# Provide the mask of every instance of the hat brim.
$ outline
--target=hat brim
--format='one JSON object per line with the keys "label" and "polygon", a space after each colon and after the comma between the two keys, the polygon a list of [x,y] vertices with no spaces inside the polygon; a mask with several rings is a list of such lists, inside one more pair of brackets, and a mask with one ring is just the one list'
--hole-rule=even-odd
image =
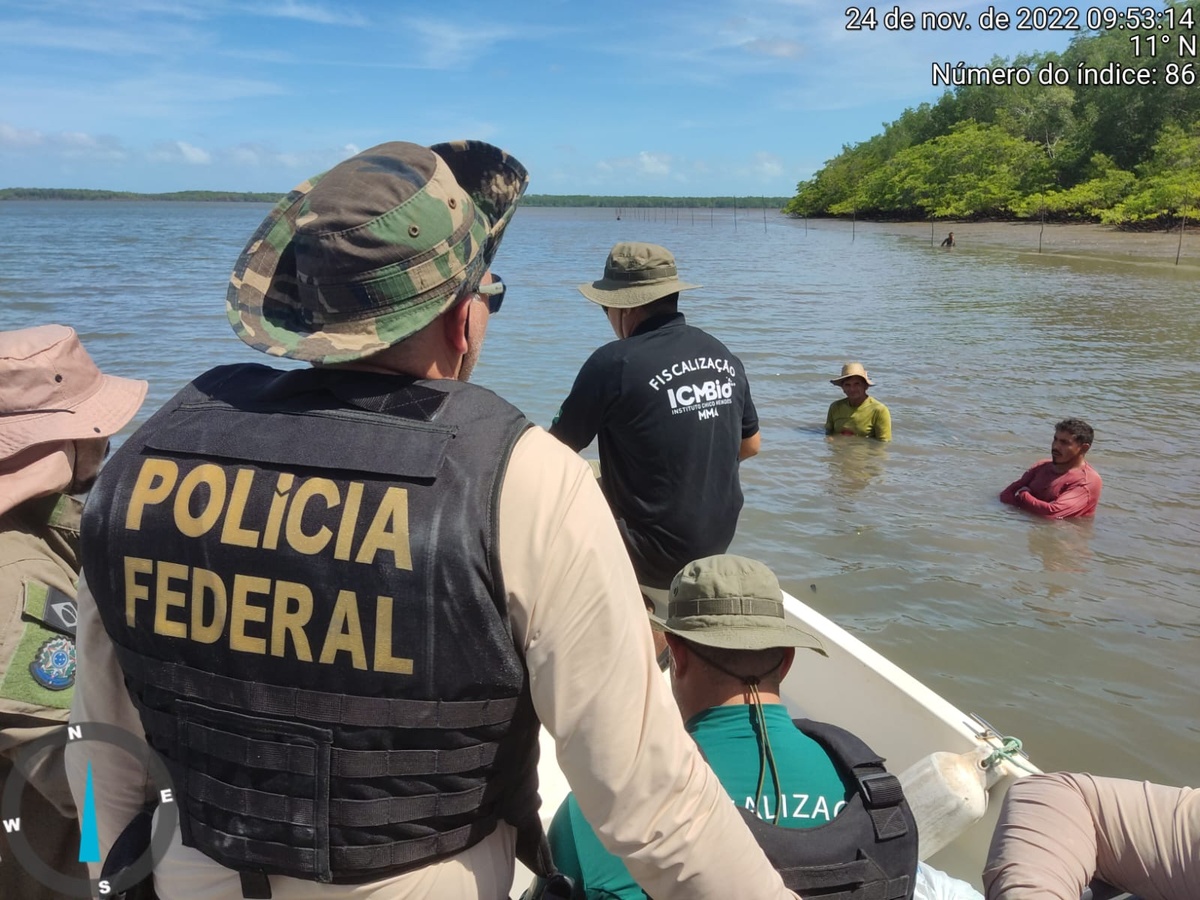
{"label": "hat brim", "polygon": [[820,639],[806,631],[776,619],[767,619],[760,617],[742,617],[746,619],[759,619],[759,623],[751,622],[735,625],[729,623],[729,616],[697,616],[677,621],[672,625],[652,613],[649,617],[653,629],[674,635],[700,645],[718,648],[752,651],[786,647],[812,650],[823,656],[828,655]]}
{"label": "hat brim", "polygon": [[90,396],[70,409],[41,411],[3,417],[4,428],[0,435],[0,459],[6,459],[30,447],[53,442],[103,438],[109,438],[118,432],[134,417],[144,401],[148,388],[146,381],[125,378],[102,374],[99,388]]}
{"label": "hat brim", "polygon": [[631,284],[627,281],[603,279],[577,286],[580,293],[589,300],[605,307],[618,308],[631,308],[645,305],[677,292],[700,288],[703,285],[685,283],[676,278],[638,284]]}
{"label": "hat brim", "polygon": [[830,380],[831,384],[839,386],[846,380],[853,377],[862,377],[868,386],[873,386],[876,384],[867,376],[853,373]]}
{"label": "hat brim", "polygon": [[305,199],[321,179],[320,174],[303,182],[280,201],[258,228],[235,265],[227,295],[227,315],[233,329],[245,343],[270,355],[326,364],[357,360],[391,346],[425,327],[453,304],[464,284],[477,282],[490,266],[518,202],[529,184],[527,169],[501,149],[485,142],[467,140],[441,143],[430,146],[452,172],[460,188],[473,199],[479,224],[478,248],[463,269],[418,304],[380,312],[371,318],[372,328],[355,319],[314,323],[298,302],[294,254],[290,246],[295,237],[297,220],[306,212]]}

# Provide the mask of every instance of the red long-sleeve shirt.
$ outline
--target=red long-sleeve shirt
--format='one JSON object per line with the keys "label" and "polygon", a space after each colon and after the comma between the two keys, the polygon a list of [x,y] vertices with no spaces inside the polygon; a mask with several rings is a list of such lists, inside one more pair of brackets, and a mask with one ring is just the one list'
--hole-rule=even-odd
{"label": "red long-sleeve shirt", "polygon": [[[1014,505],[1033,513],[1056,519],[1089,516],[1094,514],[1101,493],[1102,481],[1097,471],[1085,462],[1082,466],[1060,474],[1055,471],[1052,461],[1048,459],[1039,462],[1001,492],[1000,499],[1003,503]],[[1016,493],[1022,487],[1028,488],[1028,492]]]}

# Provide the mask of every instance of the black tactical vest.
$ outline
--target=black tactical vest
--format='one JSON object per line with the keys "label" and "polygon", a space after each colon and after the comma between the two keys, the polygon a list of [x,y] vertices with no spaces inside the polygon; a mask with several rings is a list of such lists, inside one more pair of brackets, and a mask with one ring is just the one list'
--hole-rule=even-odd
{"label": "black tactical vest", "polygon": [[822,746],[841,772],[851,775],[857,786],[854,794],[832,821],[820,826],[799,829],[776,826],[739,807],[740,812],[769,861],[780,874],[786,886],[806,898],[858,900],[912,900],[919,852],[916,824],[897,778],[886,771],[881,758],[856,736],[836,726],[809,720],[795,720],[795,726]]}
{"label": "black tactical vest", "polygon": [[514,647],[498,557],[498,492],[513,445],[528,424],[520,412],[490,392],[464,383],[317,369],[283,372],[256,364],[215,368],[182,390],[115,453],[92,492],[84,514],[83,567],[150,743],[168,761],[178,799],[183,843],[242,873],[277,873],[324,882],[367,882],[428,864],[479,842],[504,818],[524,829],[536,820],[537,729],[522,658]]}

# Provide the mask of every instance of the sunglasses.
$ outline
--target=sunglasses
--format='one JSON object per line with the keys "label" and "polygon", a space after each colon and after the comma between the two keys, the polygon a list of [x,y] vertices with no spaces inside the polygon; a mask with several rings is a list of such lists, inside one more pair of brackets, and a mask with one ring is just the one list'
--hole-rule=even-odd
{"label": "sunglasses", "polygon": [[488,284],[482,284],[478,287],[476,292],[486,300],[490,314],[494,315],[499,312],[506,293],[506,286],[498,274],[492,273],[493,281]]}

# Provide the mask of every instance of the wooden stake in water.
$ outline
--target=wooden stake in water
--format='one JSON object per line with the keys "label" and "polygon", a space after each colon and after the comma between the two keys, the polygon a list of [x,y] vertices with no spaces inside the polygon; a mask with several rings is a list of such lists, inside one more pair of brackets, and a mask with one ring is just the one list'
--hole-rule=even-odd
{"label": "wooden stake in water", "polygon": [[763,216],[764,232],[768,231],[767,230],[767,220],[766,215],[765,196],[760,196],[760,200],[761,200]]}
{"label": "wooden stake in water", "polygon": [[1181,219],[1180,232],[1176,258],[1175,261],[1175,265],[1178,266],[1181,252],[1184,229],[1187,217],[1185,212]]}
{"label": "wooden stake in water", "polygon": [[934,228],[935,230],[935,223],[931,220],[931,237],[930,244],[931,248],[934,247],[935,239]]}
{"label": "wooden stake in water", "polygon": [[854,242],[856,234],[856,208],[852,214],[852,243]]}
{"label": "wooden stake in water", "polygon": [[1042,241],[1044,230],[1044,225],[1045,207],[1043,206],[1040,210],[1041,223],[1039,233],[1039,244],[1038,253],[1041,254],[1042,250]]}
{"label": "wooden stake in water", "polygon": [[733,220],[735,232],[737,231],[737,211],[736,196],[733,199]]}

